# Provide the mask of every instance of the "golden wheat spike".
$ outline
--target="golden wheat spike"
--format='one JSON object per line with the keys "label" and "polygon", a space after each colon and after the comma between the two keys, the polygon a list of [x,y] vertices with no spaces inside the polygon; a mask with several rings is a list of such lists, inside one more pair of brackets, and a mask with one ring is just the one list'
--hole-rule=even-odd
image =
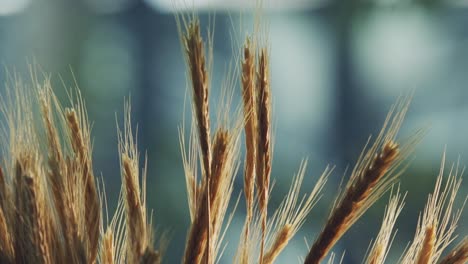
{"label": "golden wheat spike", "polygon": [[100,225],[101,206],[96,188],[91,158],[91,152],[88,125],[86,122],[86,117],[81,116],[84,111],[82,108],[78,108],[78,113],[73,109],[69,109],[66,113],[66,118],[70,133],[73,150],[76,156],[76,162],[82,167],[81,171],[82,175],[81,181],[84,186],[84,209],[85,207],[84,214],[87,246],[86,250],[90,263],[94,262],[97,257]]}
{"label": "golden wheat spike", "polygon": [[366,210],[387,190],[389,186],[399,174],[394,172],[412,149],[414,143],[400,146],[395,142],[395,138],[403,120],[409,105],[409,98],[404,98],[395,105],[390,111],[380,133],[373,144],[358,160],[349,180],[345,191],[338,202],[337,206],[334,207],[324,227],[312,246],[306,258],[304,263],[311,264],[317,264],[324,258],[332,247]]}
{"label": "golden wheat spike", "polygon": [[113,232],[111,228],[108,228],[104,235],[102,243],[102,253],[101,260],[102,264],[114,264],[115,262],[114,240],[114,237]]}
{"label": "golden wheat spike", "polygon": [[272,245],[268,251],[267,250],[264,256],[263,255],[262,263],[268,264],[272,264],[276,258],[286,246],[288,242],[291,235],[292,227],[290,224],[286,224],[279,230],[276,236]]}
{"label": "golden wheat spike", "polygon": [[0,262],[3,263],[12,263],[15,255],[13,242],[9,227],[3,210],[0,207]]}
{"label": "golden wheat spike", "polygon": [[[404,253],[401,264],[424,263],[437,263],[440,258],[442,253],[449,245],[453,241],[457,224],[461,216],[462,208],[454,212],[454,202],[461,184],[461,177],[462,171],[459,170],[459,165],[453,165],[450,169],[446,177],[444,177],[445,163],[445,153],[444,153],[441,164],[439,173],[433,193],[429,195],[427,203],[422,216],[418,221],[415,237],[409,248]],[[444,186],[444,178],[446,178]]]}
{"label": "golden wheat spike", "polygon": [[267,49],[261,49],[258,61],[257,82],[257,98],[258,102],[257,107],[258,129],[257,151],[256,174],[259,204],[259,210],[261,211],[262,219],[262,236],[260,254],[260,264],[263,258],[266,232],[267,214],[271,167],[271,124],[271,110],[269,64],[269,55]]}
{"label": "golden wheat spike", "polygon": [[461,242],[440,261],[440,264],[464,264],[468,262],[468,239],[466,236]]}
{"label": "golden wheat spike", "polygon": [[427,226],[425,230],[424,239],[416,261],[417,264],[428,264],[432,263],[432,257],[434,253],[435,249],[436,235],[434,226]]}
{"label": "golden wheat spike", "polygon": [[15,250],[15,260],[20,262],[31,263],[51,263],[52,259],[48,235],[46,215],[44,212],[46,206],[40,184],[40,170],[34,156],[26,153],[16,164],[15,182],[16,198],[15,202],[16,208],[16,218],[22,221],[15,225]]}
{"label": "golden wheat spike", "polygon": [[[245,143],[246,151],[244,175],[244,190],[246,202],[246,218],[244,226],[244,239],[248,239],[250,226],[252,221],[254,206],[255,169],[256,160],[257,160],[256,154],[257,122],[257,100],[255,90],[255,52],[253,45],[249,37],[246,38],[243,50],[242,72],[241,77],[242,89],[243,107],[245,123]],[[248,263],[247,249],[246,246],[243,247],[242,258],[242,263]],[[247,244],[247,240],[242,243]]]}
{"label": "golden wheat spike", "polygon": [[208,88],[209,78],[206,68],[206,61],[203,40],[200,33],[200,25],[198,19],[194,18],[189,24],[183,37],[186,51],[187,61],[190,73],[192,85],[194,109],[198,131],[198,135],[200,144],[200,149],[202,154],[203,168],[205,177],[208,178],[211,171],[211,147],[210,128],[209,105],[209,86]]}
{"label": "golden wheat spike", "polygon": [[192,263],[201,263],[204,255],[207,244],[208,228],[207,222],[209,222],[208,206],[208,194],[205,190],[208,183],[207,181],[204,181],[199,199],[198,198],[196,211],[194,219],[192,222],[190,229],[185,247],[185,251],[183,261],[183,263],[187,264]]}
{"label": "golden wheat spike", "polygon": [[255,56],[250,38],[247,38],[246,42],[244,45],[244,56],[242,66],[242,89],[245,124],[245,139],[246,153],[244,179],[244,191],[246,199],[247,214],[246,218],[247,223],[249,223],[253,212],[253,206],[255,175],[256,147],[257,111],[255,89]]}
{"label": "golden wheat spike", "polygon": [[141,177],[141,186],[140,184],[139,161],[139,154],[136,140],[133,135],[131,124],[131,111],[130,104],[127,102],[125,106],[124,129],[118,132],[119,136],[119,147],[121,163],[122,184],[123,194],[123,202],[125,206],[126,242],[126,256],[127,260],[133,263],[152,263],[160,261],[160,253],[152,249],[151,240],[151,228],[147,221],[146,202],[146,188],[147,166],[147,160],[145,157],[145,164],[142,170]]}
{"label": "golden wheat spike", "polygon": [[138,262],[143,254],[147,246],[145,218],[142,207],[143,206],[140,200],[140,192],[138,184],[138,174],[135,170],[134,164],[126,154],[122,154],[123,183],[125,191],[126,208],[127,214],[127,235],[128,257],[132,263]]}
{"label": "golden wheat spike", "polygon": [[395,194],[390,195],[390,200],[386,208],[380,230],[373,245],[372,246],[368,255],[366,259],[365,263],[370,264],[380,264],[384,263],[392,242],[392,240],[394,237],[393,229],[397,219],[401,212],[404,206],[404,201],[406,194],[402,197],[400,193],[398,188]]}

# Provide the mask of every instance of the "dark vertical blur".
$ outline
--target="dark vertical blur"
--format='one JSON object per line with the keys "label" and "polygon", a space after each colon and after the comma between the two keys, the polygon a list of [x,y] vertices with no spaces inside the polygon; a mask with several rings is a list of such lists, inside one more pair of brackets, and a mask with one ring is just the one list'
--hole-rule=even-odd
{"label": "dark vertical blur", "polygon": [[[270,28],[273,97],[275,122],[275,149],[273,173],[276,184],[271,206],[279,204],[302,158],[308,158],[310,164],[304,189],[308,191],[328,163],[337,165],[323,197],[300,232],[280,257],[278,263],[306,255],[307,249],[303,237],[311,243],[325,219],[345,169],[353,164],[370,134],[377,133],[390,106],[398,96],[413,88],[416,92],[409,115],[400,135],[407,138],[416,128],[429,127],[428,131],[402,181],[402,189],[409,191],[406,206],[397,225],[400,229],[389,255],[389,263],[395,262],[413,234],[417,218],[434,183],[443,149],[447,146],[449,161],[456,161],[459,154],[462,165],[467,162],[468,136],[468,2],[461,0],[441,1],[365,0],[353,1],[311,0],[272,1],[263,3],[268,7],[265,12]],[[138,140],[141,152],[148,155],[148,207],[154,210],[153,217],[157,232],[169,229],[171,237],[165,263],[179,263],[189,222],[185,185],[178,140],[178,128],[182,122],[186,89],[186,73],[174,16],[172,0],[1,0],[0,5],[0,60],[8,70],[18,72],[27,80],[29,64],[38,63],[43,71],[53,73],[56,90],[66,106],[67,98],[64,87],[79,85],[86,101],[93,127],[95,170],[105,178],[110,209],[114,208],[120,189],[116,129],[116,119],[121,125],[124,97],[131,101],[134,125],[138,128]],[[214,105],[230,61],[237,53],[244,36],[238,33],[240,24],[250,29],[253,22],[252,13],[247,11],[250,1],[226,1],[207,0],[176,5],[179,10],[197,8],[204,25],[216,14],[212,99]],[[387,196],[374,207],[349,232],[334,250],[339,256],[346,250],[345,263],[360,263],[371,240],[378,230]],[[244,208],[242,201],[227,235],[229,244],[221,262],[230,264],[243,220]],[[242,180],[239,176],[234,196],[241,192]],[[467,234],[468,226],[460,224],[460,234]],[[461,191],[462,201],[467,189],[465,183]],[[0,82],[5,82],[6,73],[0,75]]]}

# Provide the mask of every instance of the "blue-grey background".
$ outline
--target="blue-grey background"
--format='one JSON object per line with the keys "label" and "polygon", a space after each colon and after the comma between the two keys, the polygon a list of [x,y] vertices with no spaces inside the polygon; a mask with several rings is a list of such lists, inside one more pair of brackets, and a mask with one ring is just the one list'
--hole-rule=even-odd
{"label": "blue-grey background", "polygon": [[[377,133],[391,104],[402,94],[415,89],[413,102],[400,134],[403,139],[419,128],[429,129],[416,151],[409,168],[402,178],[402,191],[408,191],[405,208],[397,224],[398,232],[389,257],[389,263],[395,262],[413,235],[416,221],[434,184],[443,151],[446,146],[449,162],[468,164],[468,2],[460,0],[443,1],[431,0],[408,1],[390,0],[347,1],[331,0],[265,1],[265,19],[270,25],[272,86],[276,143],[272,176],[276,181],[270,212],[281,201],[302,158],[309,157],[309,167],[303,189],[308,192],[327,164],[337,165],[321,199],[304,226],[280,257],[278,263],[295,262],[308,251],[303,238],[311,242],[324,222],[345,169],[353,165],[369,135]],[[158,231],[170,230],[170,242],[165,258],[166,263],[180,262],[189,221],[184,178],[178,139],[178,127],[182,122],[186,81],[185,67],[172,7],[198,11],[204,26],[208,25],[209,16],[216,17],[212,95],[212,105],[216,105],[222,81],[237,45],[232,44],[231,37],[243,41],[238,28],[250,33],[253,18],[251,1],[225,1],[207,0],[181,3],[166,0],[0,0],[0,63],[28,78],[28,64],[37,62],[44,71],[52,73],[57,94],[66,102],[63,84],[74,86],[74,77],[86,101],[93,128],[95,172],[104,176],[110,207],[114,209],[120,186],[115,115],[121,121],[124,98],[131,96],[134,123],[139,127],[138,135],[140,150],[148,153],[148,207],[153,210],[153,221]],[[346,250],[344,263],[360,263],[371,240],[377,233],[388,197],[386,196],[354,225],[334,249],[339,256]],[[242,200],[226,239],[229,243],[221,263],[231,263],[245,214]],[[459,231],[461,238],[468,233],[465,213],[461,220]],[[243,178],[239,174],[235,186],[234,196],[241,192]],[[463,202],[467,193],[467,186],[463,183],[457,206]],[[4,70],[0,76],[1,84],[6,80]]]}

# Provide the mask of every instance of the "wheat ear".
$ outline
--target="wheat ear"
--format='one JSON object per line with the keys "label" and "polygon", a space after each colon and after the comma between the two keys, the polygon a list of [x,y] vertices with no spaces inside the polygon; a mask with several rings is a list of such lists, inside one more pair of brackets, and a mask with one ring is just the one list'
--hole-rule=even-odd
{"label": "wheat ear", "polygon": [[38,157],[31,153],[20,155],[20,157],[15,167],[16,213],[16,219],[20,219],[21,222],[15,226],[15,257],[16,261],[28,263],[51,263],[51,257],[47,226],[45,211],[45,202],[39,181],[41,177],[37,161]]}
{"label": "wheat ear", "polygon": [[[195,16],[188,25],[185,25],[186,32],[182,36],[185,50],[187,63],[189,68],[192,87],[194,116],[195,115],[199,141],[199,145],[202,158],[202,171],[204,177],[202,187],[207,194],[203,194],[198,198],[197,207],[198,220],[194,218],[189,236],[188,241],[194,241],[194,239],[200,241],[200,245],[194,245],[194,243],[186,243],[186,261],[189,253],[192,252],[196,255],[205,256],[210,260],[209,249],[211,248],[210,241],[211,225],[210,220],[210,189],[211,157],[210,120],[209,113],[209,77],[206,68],[206,60],[203,40],[200,33],[200,26],[199,21]],[[197,238],[190,237],[192,234],[201,236]],[[193,251],[205,251],[204,253]],[[206,225],[202,229],[201,225]],[[201,212],[206,215],[200,215]],[[202,220],[206,222],[199,223]],[[203,205],[199,203],[207,203]]]}
{"label": "wheat ear", "polygon": [[85,113],[83,103],[80,98],[77,108],[78,112],[74,109],[67,109],[66,118],[70,133],[72,147],[75,154],[75,162],[81,166],[81,181],[84,186],[84,202],[83,206],[87,209],[84,210],[85,227],[86,231],[87,257],[92,264],[96,259],[98,251],[99,234],[100,234],[99,230],[101,222],[101,208],[98,195],[96,188],[95,183],[92,165],[90,139],[88,123],[84,115]]}
{"label": "wheat ear", "polygon": [[[394,171],[410,151],[407,149],[414,144],[405,145],[401,147],[395,142],[395,138],[403,120],[409,104],[409,99],[407,98],[391,108],[383,127],[374,144],[365,152],[361,156],[352,172],[345,191],[338,203],[333,209],[330,216],[320,234],[312,246],[306,258],[304,263],[311,264],[317,264],[324,258],[332,247],[355,222],[382,194],[395,179]],[[400,111],[395,112],[396,108]]]}
{"label": "wheat ear", "polygon": [[441,164],[439,173],[433,193],[429,195],[427,203],[422,216],[418,221],[415,237],[410,247],[404,254],[401,262],[402,264],[419,263],[436,263],[439,259],[443,251],[454,239],[454,233],[463,208],[453,213],[454,202],[461,184],[461,176],[462,172],[459,171],[458,164],[452,166],[449,172],[444,186],[443,187],[445,163],[445,153],[444,153]]}
{"label": "wheat ear", "polygon": [[10,209],[9,202],[10,197],[8,194],[9,192],[4,173],[2,168],[0,165],[0,263],[12,263],[14,258],[14,248],[12,235],[11,233],[12,231],[10,227],[7,213],[10,213]]}
{"label": "wheat ear", "polygon": [[269,56],[267,48],[261,49],[258,61],[257,82],[257,95],[258,103],[257,107],[258,129],[256,174],[259,204],[259,209],[261,213],[262,236],[260,254],[260,264],[263,258],[266,233],[269,187],[270,183],[271,163],[271,113],[271,109],[269,65]]}
{"label": "wheat ear", "polygon": [[292,229],[290,224],[286,224],[278,231],[271,247],[268,251],[267,250],[264,256],[263,255],[262,263],[268,264],[272,264],[276,258],[286,246],[288,243],[289,239],[291,236]]}
{"label": "wheat ear", "polygon": [[[246,226],[249,227],[253,213],[254,201],[255,165],[256,159],[256,141],[257,117],[256,112],[257,108],[256,103],[257,102],[255,94],[255,59],[253,45],[248,37],[244,46],[244,56],[242,66],[242,77],[241,75],[242,85],[243,104],[245,123],[245,139],[246,153],[244,177],[244,191],[246,199],[247,216],[246,217]],[[246,230],[246,234],[248,237],[248,227]]]}
{"label": "wheat ear", "polygon": [[114,242],[114,238],[112,229],[109,228],[104,235],[102,243],[102,253],[101,260],[103,264],[114,264],[115,262]]}
{"label": "wheat ear", "polygon": [[406,194],[402,197],[400,193],[398,188],[395,195],[390,195],[390,200],[385,210],[385,211],[381,227],[376,239],[370,250],[370,251],[366,259],[365,263],[370,264],[380,264],[384,263],[388,252],[391,246],[394,235],[392,231],[396,222],[396,221],[404,206],[404,201]]}
{"label": "wheat ear", "polygon": [[56,112],[62,117],[63,113],[60,109],[56,98],[51,89],[50,80],[47,79],[39,91],[39,99],[41,110],[41,114],[46,132],[48,145],[48,169],[47,176],[53,196],[53,202],[58,218],[59,226],[58,230],[62,233],[65,239],[65,243],[58,243],[56,250],[59,259],[63,259],[67,256],[73,255],[72,251],[74,251],[72,244],[75,239],[70,236],[72,227],[75,221],[71,221],[70,213],[70,204],[73,204],[73,197],[70,192],[64,191],[69,184],[71,180],[66,177],[67,171],[72,169],[66,167],[68,166],[63,154],[59,133],[53,118],[53,113]]}
{"label": "wheat ear", "polygon": [[186,28],[186,34],[183,36],[184,40],[188,65],[190,72],[192,87],[194,108],[197,124],[200,148],[202,155],[204,175],[208,178],[211,171],[211,149],[210,128],[209,105],[209,86],[208,88],[209,78],[206,68],[206,61],[203,40],[201,36],[199,20],[194,18]]}
{"label": "wheat ear", "polygon": [[327,166],[323,173],[318,179],[310,193],[300,197],[302,183],[306,173],[307,161],[302,161],[298,171],[294,177],[289,190],[287,194],[280,205],[276,210],[269,221],[268,227],[266,249],[265,254],[263,257],[263,263],[273,263],[278,256],[298,231],[303,224],[315,204],[319,201],[321,192],[326,183],[329,176],[333,169]]}
{"label": "wheat ear", "polygon": [[12,263],[13,261],[15,252],[14,251],[13,242],[11,234],[9,228],[3,209],[0,206],[0,262],[3,263]]}
{"label": "wheat ear", "polygon": [[125,109],[124,128],[123,132],[119,132],[119,146],[121,162],[122,184],[124,192],[123,199],[124,199],[126,216],[126,233],[127,259],[133,263],[153,263],[160,261],[160,257],[158,252],[152,249],[150,241],[151,233],[146,218],[146,204],[145,200],[146,192],[146,158],[145,165],[142,171],[142,187],[140,187],[139,178],[140,178],[139,167],[139,154],[135,140],[133,136],[131,125],[131,111],[129,103],[127,103]]}
{"label": "wheat ear", "polygon": [[0,208],[1,208],[6,211],[10,210],[9,209],[10,192],[9,189],[7,182],[6,176],[3,171],[2,167],[0,165]]}
{"label": "wheat ear", "polygon": [[257,105],[256,86],[255,49],[251,41],[250,37],[247,37],[243,49],[243,56],[241,77],[241,81],[243,105],[244,123],[246,156],[245,158],[244,181],[244,190],[246,202],[246,217],[244,227],[244,240],[241,245],[241,263],[248,263],[248,250],[247,246],[249,237],[250,236],[249,232],[252,221],[254,206],[255,170],[255,166],[257,159],[257,121]]}
{"label": "wheat ear", "polygon": [[466,236],[458,245],[443,258],[440,262],[440,264],[464,264],[468,262],[468,239]]}
{"label": "wheat ear", "polygon": [[140,197],[138,178],[138,167],[135,168],[134,163],[126,153],[122,153],[122,178],[125,192],[126,210],[127,220],[126,218],[127,226],[127,236],[128,258],[133,263],[137,263],[143,255],[147,245],[146,232],[145,218]]}

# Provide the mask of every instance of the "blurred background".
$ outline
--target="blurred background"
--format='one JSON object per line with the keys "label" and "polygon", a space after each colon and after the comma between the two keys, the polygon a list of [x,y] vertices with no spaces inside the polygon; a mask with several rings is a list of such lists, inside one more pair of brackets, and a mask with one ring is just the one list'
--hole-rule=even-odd
{"label": "blurred background", "polygon": [[[413,236],[417,218],[433,188],[445,146],[448,161],[468,164],[468,2],[461,0],[360,0],[350,1],[328,0],[263,0],[265,19],[270,25],[272,84],[276,141],[272,176],[276,181],[270,212],[276,207],[286,193],[303,157],[309,159],[309,165],[303,191],[309,191],[328,163],[336,166],[320,201],[301,230],[279,258],[277,263],[288,263],[306,255],[308,250],[304,238],[310,242],[315,238],[326,218],[340,182],[347,167],[352,167],[369,135],[378,132],[391,105],[402,94],[415,89],[414,99],[400,134],[401,139],[409,137],[419,128],[428,128],[427,133],[412,158],[409,168],[401,179],[401,189],[408,192],[405,207],[397,223],[398,232],[389,255],[388,263],[394,263]],[[79,85],[85,99],[93,126],[95,173],[104,176],[110,209],[115,208],[120,186],[117,145],[116,120],[122,120],[124,98],[131,98],[134,124],[138,124],[138,139],[141,152],[148,154],[148,208],[153,209],[153,221],[158,232],[169,229],[170,240],[164,263],[180,263],[189,222],[184,176],[178,139],[178,128],[182,123],[186,85],[185,67],[173,10],[186,11],[197,10],[205,27],[209,19],[215,17],[214,56],[211,101],[215,106],[222,82],[228,71],[229,63],[238,53],[244,34],[252,32],[254,1],[205,0],[201,1],[147,0],[0,0],[0,60],[6,70],[16,70],[27,80],[29,63],[36,62],[47,72],[51,72],[57,94],[66,102],[65,87]],[[378,232],[388,195],[386,195],[351,228],[334,250],[340,256],[346,251],[343,263],[361,263],[370,242]],[[242,200],[227,235],[228,246],[220,263],[231,263],[244,219],[244,208]],[[457,242],[468,233],[465,212],[460,222]],[[467,194],[467,184],[462,184],[457,206],[462,204]],[[239,173],[235,185],[234,198],[242,191],[242,177]],[[0,80],[4,84],[6,73],[3,69]],[[238,82],[235,96],[240,97]]]}

